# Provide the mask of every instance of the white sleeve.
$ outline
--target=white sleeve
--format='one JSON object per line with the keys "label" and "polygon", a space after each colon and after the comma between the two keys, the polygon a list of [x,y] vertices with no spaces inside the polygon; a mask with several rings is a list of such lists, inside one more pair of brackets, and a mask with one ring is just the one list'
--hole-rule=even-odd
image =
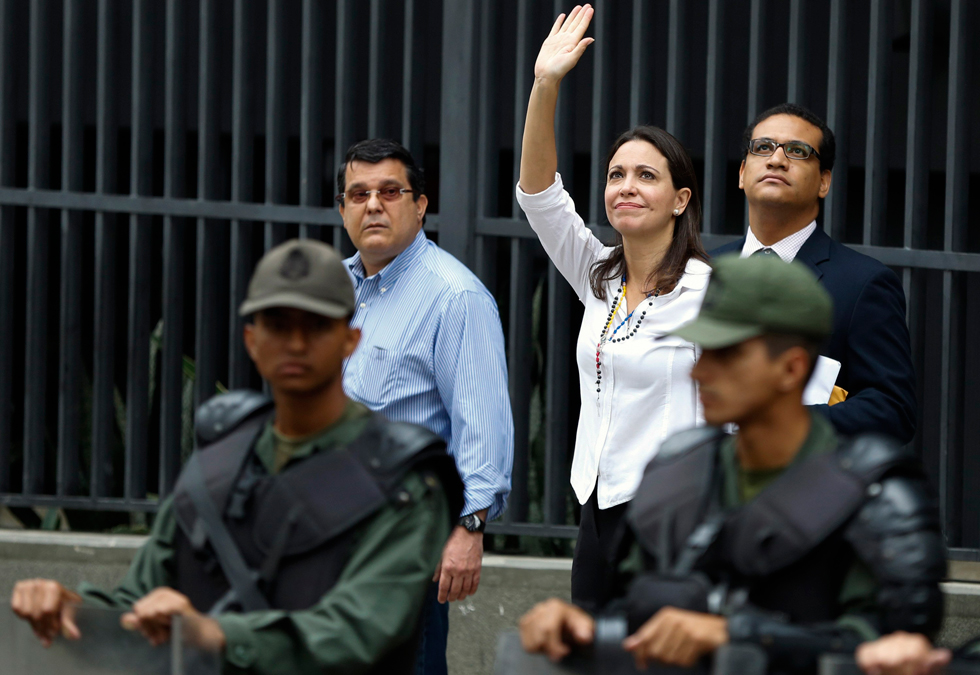
{"label": "white sleeve", "polygon": [[563,186],[560,175],[556,173],[555,182],[543,191],[535,194],[526,194],[518,184],[516,188],[517,201],[526,215],[529,223],[554,265],[570,284],[582,302],[590,295],[589,272],[593,263],[608,254],[608,249],[595,237],[575,210],[574,202]]}

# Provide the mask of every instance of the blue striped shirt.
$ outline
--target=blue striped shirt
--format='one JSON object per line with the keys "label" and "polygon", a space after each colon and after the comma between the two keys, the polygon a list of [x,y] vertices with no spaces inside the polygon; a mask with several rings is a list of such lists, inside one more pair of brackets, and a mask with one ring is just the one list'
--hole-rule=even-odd
{"label": "blue striped shirt", "polygon": [[357,308],[351,325],[362,330],[361,343],[344,365],[344,387],[348,396],[393,420],[423,425],[446,440],[465,486],[463,515],[488,508],[490,520],[502,514],[510,488],[513,459],[513,422],[508,393],[506,358],[501,323],[494,298],[470,270],[419,232],[410,246],[378,273],[367,278],[358,253],[345,261],[354,282]]}

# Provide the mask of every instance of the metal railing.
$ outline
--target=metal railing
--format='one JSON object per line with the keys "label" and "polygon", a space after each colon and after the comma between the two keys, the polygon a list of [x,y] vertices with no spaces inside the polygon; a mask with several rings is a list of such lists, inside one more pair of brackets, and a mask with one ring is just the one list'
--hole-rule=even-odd
{"label": "metal railing", "polygon": [[[431,206],[426,228],[432,238],[475,270],[497,298],[506,334],[517,444],[511,506],[497,533],[575,536],[568,472],[578,407],[573,348],[581,305],[542,252],[513,198],[524,114],[537,47],[565,2],[421,0],[167,0],[0,0],[0,497],[0,504],[150,511],[172,488],[185,448],[187,409],[221,386],[260,385],[240,343],[241,322],[235,313],[253,264],[265,249],[289,236],[318,237],[351,252],[330,198],[337,159],[353,140],[386,135],[403,141],[428,170]],[[700,173],[708,248],[742,235],[746,208],[737,184],[741,127],[761,109],[788,99],[824,114],[838,137],[838,160],[820,223],[835,237],[895,268],[905,284],[918,380],[919,422],[915,442],[940,489],[948,542],[957,558],[980,560],[980,431],[972,413],[980,408],[980,357],[977,353],[980,259],[976,201],[980,151],[969,115],[979,104],[967,76],[980,65],[976,45],[966,39],[980,8],[965,0],[600,0],[591,30],[597,41],[563,85],[557,125],[560,171],[582,214],[600,236],[609,236],[601,201],[605,149],[619,131],[643,121],[662,125],[688,145]]]}

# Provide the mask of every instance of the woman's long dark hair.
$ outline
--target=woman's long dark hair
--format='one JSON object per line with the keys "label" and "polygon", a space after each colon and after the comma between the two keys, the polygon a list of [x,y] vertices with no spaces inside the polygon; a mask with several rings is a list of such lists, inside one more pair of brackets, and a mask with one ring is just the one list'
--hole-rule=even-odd
{"label": "woman's long dark hair", "polygon": [[[672,240],[660,263],[645,281],[647,288],[655,283],[662,293],[672,291],[684,273],[687,262],[692,257],[707,261],[708,257],[700,241],[700,230],[702,213],[696,176],[691,159],[681,143],[673,136],[659,127],[643,125],[634,128],[622,134],[613,144],[609,151],[606,161],[607,170],[616,152],[627,142],[636,140],[648,142],[660,151],[666,159],[674,189],[687,188],[691,190],[691,196],[684,212],[676,218]],[[615,247],[609,256],[594,263],[590,271],[590,285],[593,293],[599,300],[605,300],[607,296],[605,285],[607,281],[621,278],[627,271],[621,235],[617,232]]]}

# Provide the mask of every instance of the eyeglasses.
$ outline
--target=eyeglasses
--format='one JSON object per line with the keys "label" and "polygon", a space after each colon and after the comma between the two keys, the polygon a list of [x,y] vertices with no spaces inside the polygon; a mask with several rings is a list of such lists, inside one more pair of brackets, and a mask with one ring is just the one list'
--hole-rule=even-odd
{"label": "eyeglasses", "polygon": [[387,186],[376,190],[355,190],[338,194],[335,199],[339,204],[343,204],[345,199],[349,199],[352,203],[361,204],[367,202],[371,194],[378,194],[379,198],[388,202],[393,202],[399,199],[405,193],[414,193],[414,190],[407,188],[401,188],[393,186]]}
{"label": "eyeglasses", "polygon": [[772,156],[782,146],[785,156],[790,159],[801,160],[808,159],[812,154],[819,160],[821,155],[810,145],[801,141],[791,141],[784,143],[777,143],[775,140],[767,138],[760,138],[750,140],[748,147],[748,152],[757,156],[768,157]]}

